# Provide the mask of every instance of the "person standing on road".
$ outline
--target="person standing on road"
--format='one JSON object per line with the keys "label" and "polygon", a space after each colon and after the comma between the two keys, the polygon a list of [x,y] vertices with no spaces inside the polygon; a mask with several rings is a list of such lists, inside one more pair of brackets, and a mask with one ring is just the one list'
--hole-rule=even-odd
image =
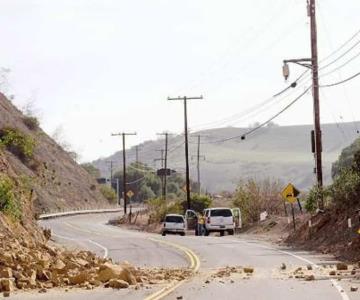
{"label": "person standing on road", "polygon": [[198,233],[201,237],[202,236],[205,234],[205,219],[203,215],[201,213],[198,218]]}

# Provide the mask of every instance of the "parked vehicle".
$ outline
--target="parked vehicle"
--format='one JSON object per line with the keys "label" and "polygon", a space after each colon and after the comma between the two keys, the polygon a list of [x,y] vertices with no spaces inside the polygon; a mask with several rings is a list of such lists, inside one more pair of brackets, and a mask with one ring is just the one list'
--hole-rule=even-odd
{"label": "parked vehicle", "polygon": [[235,224],[234,217],[232,209],[228,208],[210,208],[204,210],[205,222],[205,235],[209,235],[212,232],[219,232],[222,237],[226,231],[230,235],[234,235],[235,229]]}
{"label": "parked vehicle", "polygon": [[186,228],[184,216],[177,214],[170,214],[166,215],[163,223],[162,232],[161,232],[164,237],[167,234],[179,234],[182,236],[186,235],[185,234],[185,228]]}

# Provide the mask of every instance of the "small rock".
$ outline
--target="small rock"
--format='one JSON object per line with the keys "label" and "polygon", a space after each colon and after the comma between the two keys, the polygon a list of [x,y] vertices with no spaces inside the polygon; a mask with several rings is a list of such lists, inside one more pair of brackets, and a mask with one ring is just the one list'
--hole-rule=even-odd
{"label": "small rock", "polygon": [[336,271],[333,270],[329,272],[330,277],[331,276],[335,276],[336,275]]}
{"label": "small rock", "polygon": [[3,291],[3,297],[10,297],[10,292],[9,291],[5,291],[4,293]]}
{"label": "small rock", "polygon": [[280,269],[282,270],[286,270],[286,264],[284,263],[282,263]]}
{"label": "small rock", "polygon": [[252,274],[254,272],[254,268],[249,267],[245,267],[244,270],[245,273],[248,274]]}
{"label": "small rock", "polygon": [[312,265],[308,264],[310,265],[307,265],[307,270],[313,270],[313,269]]}
{"label": "small rock", "polygon": [[211,282],[208,280],[206,280],[205,283],[208,284]]}
{"label": "small rock", "polygon": [[39,293],[46,293],[47,291],[47,289],[45,288],[41,288],[39,291]]}
{"label": "small rock", "polygon": [[347,264],[343,263],[339,263],[336,265],[336,269],[340,271],[343,270],[348,270],[348,268]]}
{"label": "small rock", "polygon": [[358,289],[358,287],[352,286],[351,285],[350,291],[352,292],[356,292]]}
{"label": "small rock", "polygon": [[315,276],[313,275],[309,275],[305,276],[305,278],[306,281],[311,281],[315,280]]}
{"label": "small rock", "polygon": [[177,299],[178,300],[182,300],[183,298],[183,296],[177,296],[176,300]]}

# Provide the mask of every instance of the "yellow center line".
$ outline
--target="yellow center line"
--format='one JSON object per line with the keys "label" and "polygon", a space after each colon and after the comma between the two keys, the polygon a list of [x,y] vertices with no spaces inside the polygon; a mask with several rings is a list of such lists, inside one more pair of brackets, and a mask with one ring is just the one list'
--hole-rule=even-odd
{"label": "yellow center line", "polygon": [[[152,241],[167,245],[174,248],[179,250],[185,253],[189,260],[190,264],[189,268],[193,273],[194,274],[199,270],[200,266],[200,260],[198,256],[190,249],[172,242],[162,240],[154,238],[150,238]],[[173,282],[168,285],[162,289],[145,298],[144,300],[158,300],[162,299],[171,293],[187,281],[189,279],[185,279],[179,282]]]}

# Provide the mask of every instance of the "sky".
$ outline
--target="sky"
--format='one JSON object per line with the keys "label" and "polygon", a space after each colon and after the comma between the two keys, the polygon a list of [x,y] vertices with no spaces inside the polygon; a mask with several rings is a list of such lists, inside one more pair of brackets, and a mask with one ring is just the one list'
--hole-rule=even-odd
{"label": "sky", "polygon": [[[204,99],[189,102],[189,126],[192,131],[220,126],[243,126],[267,120],[299,95],[310,83],[304,80],[297,89],[289,92],[245,118],[240,118],[243,112],[249,110],[283,89],[305,70],[301,66],[290,65],[291,75],[287,83],[282,76],[282,59],[310,57],[309,19],[306,14],[306,0],[254,0],[250,1],[228,0],[64,0],[0,0],[0,68],[10,68],[6,93],[14,96],[13,102],[20,108],[32,102],[44,130],[50,134],[62,127],[63,137],[80,155],[82,161],[89,161],[109,155],[120,149],[121,139],[110,134],[124,131],[137,132],[137,136],[127,137],[127,145],[132,146],[157,137],[156,133],[167,131],[180,134],[183,130],[183,107],[181,101],[167,101],[167,97],[203,95]],[[336,61],[322,71],[321,83],[326,84],[342,80],[360,71],[360,58],[354,56],[360,52],[360,34],[343,48],[338,48],[360,30],[360,0],[348,0],[344,3],[337,0],[317,0],[320,66]],[[345,85],[321,90],[321,121],[327,123],[360,121],[360,81],[355,79]],[[274,121],[280,125],[311,124],[313,120],[311,93],[307,95]],[[338,60],[335,60],[354,45],[353,49]],[[353,61],[342,67],[353,56]]]}

